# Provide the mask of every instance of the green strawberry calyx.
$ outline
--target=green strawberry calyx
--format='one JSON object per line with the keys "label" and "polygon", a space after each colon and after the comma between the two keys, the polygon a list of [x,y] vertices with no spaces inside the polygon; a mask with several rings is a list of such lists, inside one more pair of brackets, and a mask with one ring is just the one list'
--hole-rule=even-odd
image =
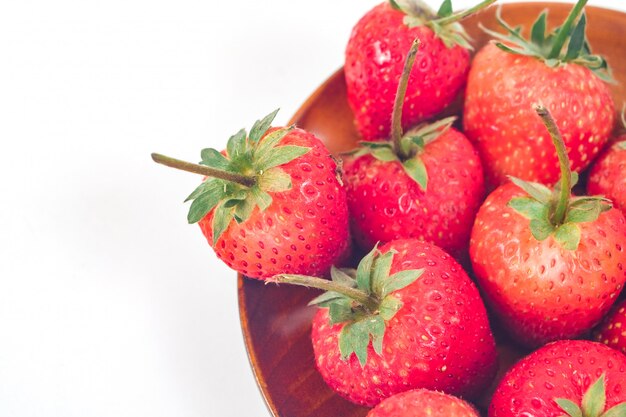
{"label": "green strawberry calyx", "polygon": [[405,63],[396,94],[392,115],[391,138],[386,141],[360,141],[360,147],[348,153],[357,158],[369,154],[380,161],[400,163],[407,174],[425,191],[427,190],[428,174],[421,155],[426,145],[435,140],[447,131],[457,118],[453,117],[447,118],[431,124],[422,124],[404,133],[402,127],[402,112],[410,75],[420,44],[420,39],[415,39],[407,55]]}
{"label": "green strawberry calyx", "polygon": [[580,406],[573,401],[568,399],[558,398],[554,400],[558,405],[566,414],[564,417],[622,417],[626,415],[626,402],[617,405],[606,411],[606,392],[605,373],[597,381],[590,386],[583,396],[581,405]]}
{"label": "green strawberry calyx", "polygon": [[478,12],[492,4],[498,0],[484,0],[475,6],[466,10],[454,13],[451,0],[444,0],[436,14],[423,0],[389,0],[391,7],[405,14],[404,20],[404,24],[411,28],[421,26],[429,27],[444,43],[446,47],[451,48],[457,45],[469,50],[473,50],[471,43],[472,40],[463,27],[459,22],[469,16]]}
{"label": "green strawberry calyx", "polygon": [[611,209],[610,200],[599,196],[593,196],[571,197],[571,191],[578,181],[578,174],[571,171],[570,163],[563,139],[551,115],[544,107],[539,106],[535,109],[549,132],[556,149],[561,169],[561,179],[553,190],[542,184],[524,181],[515,177],[510,178],[512,182],[526,192],[530,196],[514,198],[507,204],[520,214],[530,219],[530,227],[532,235],[541,242],[551,236],[566,250],[574,251],[578,248],[581,238],[581,231],[577,224],[596,221],[601,214]]}
{"label": "green strawberry calyx", "polygon": [[426,146],[438,138],[451,128],[457,117],[453,116],[432,123],[428,123],[419,125],[402,135],[399,141],[399,146],[402,152],[394,152],[394,141],[364,141],[360,142],[361,147],[352,153],[356,158],[370,153],[375,159],[385,162],[391,162],[395,161],[401,163],[404,170],[421,188],[425,193],[428,185],[428,174],[421,156]]}
{"label": "green strawberry calyx", "polygon": [[155,162],[178,169],[207,176],[205,180],[186,198],[185,202],[192,201],[188,215],[188,223],[196,223],[208,214],[211,210],[215,209],[212,221],[213,243],[217,241],[233,220],[239,223],[245,222],[257,207],[262,212],[272,204],[271,194],[291,190],[291,177],[280,167],[307,153],[312,148],[290,145],[279,145],[280,141],[293,130],[293,126],[268,132],[278,110],[276,110],[265,117],[255,122],[248,134],[243,128],[228,140],[226,151],[223,153],[211,148],[201,150],[201,160],[198,165],[158,154],[152,154],[152,158]]}
{"label": "green strawberry calyx", "polygon": [[392,319],[402,306],[401,300],[394,293],[412,284],[422,275],[424,270],[406,270],[391,274],[392,262],[396,252],[392,250],[383,254],[375,246],[374,249],[362,259],[356,270],[331,268],[331,280],[299,275],[276,275],[265,282],[285,283],[320,289],[326,292],[312,300],[309,304],[329,309],[330,325],[343,323],[344,325],[339,336],[339,347],[342,359],[347,361],[354,352],[363,368],[367,364],[368,348],[370,342],[377,355],[383,355],[383,339],[388,321]]}
{"label": "green strawberry calyx", "polygon": [[504,34],[490,30],[481,25],[482,30],[497,39],[496,46],[505,51],[510,53],[532,57],[542,60],[548,66],[554,68],[567,63],[578,64],[589,69],[604,81],[614,83],[610,68],[607,62],[602,56],[592,54],[590,46],[586,36],[587,17],[582,11],[588,0],[579,0],[574,6],[563,25],[546,34],[548,11],[543,11],[531,28],[531,36],[530,40],[525,39],[521,34],[522,27],[513,28],[502,19],[500,7],[496,14],[497,22],[508,32]]}

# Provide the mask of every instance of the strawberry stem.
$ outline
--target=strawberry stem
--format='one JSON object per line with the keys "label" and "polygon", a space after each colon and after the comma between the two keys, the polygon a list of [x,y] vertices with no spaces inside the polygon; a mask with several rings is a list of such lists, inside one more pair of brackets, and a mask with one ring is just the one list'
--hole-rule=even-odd
{"label": "strawberry stem", "polygon": [[378,310],[379,306],[378,300],[359,289],[336,283],[336,282],[318,278],[302,275],[284,275],[277,275],[267,280],[266,282],[273,282],[278,284],[283,283],[319,289],[322,290],[335,292],[343,295],[357,302],[365,307],[371,312]]}
{"label": "strawberry stem", "polygon": [[216,178],[239,184],[248,187],[253,187],[256,183],[255,178],[235,173],[213,168],[208,166],[196,164],[155,153],[152,153],[151,156],[154,162],[173,168],[184,171],[198,174]]}
{"label": "strawberry stem", "polygon": [[410,75],[420,44],[420,39],[416,38],[413,42],[411,47],[407,55],[397,91],[392,114],[392,124],[391,137],[394,151],[402,161],[410,157],[402,148],[401,141],[403,135],[402,122],[402,112]]}
{"label": "strawberry stem", "polygon": [[563,47],[566,41],[570,35],[571,29],[574,23],[582,11],[586,4],[587,4],[588,0],[579,0],[570,12],[566,21],[563,25],[559,31],[554,43],[553,47],[548,56],[548,59],[557,59],[560,55]]}
{"label": "strawberry stem", "polygon": [[443,26],[451,24],[462,20],[482,10],[492,4],[498,0],[485,0],[480,3],[470,8],[439,19],[433,21],[433,23]]}
{"label": "strawberry stem", "polygon": [[553,225],[557,226],[563,224],[566,214],[572,187],[571,182],[572,176],[570,163],[564,141],[560,132],[553,118],[547,109],[542,106],[537,106],[535,110],[541,118],[551,137],[556,150],[560,165],[561,172],[560,187],[560,193],[552,218]]}

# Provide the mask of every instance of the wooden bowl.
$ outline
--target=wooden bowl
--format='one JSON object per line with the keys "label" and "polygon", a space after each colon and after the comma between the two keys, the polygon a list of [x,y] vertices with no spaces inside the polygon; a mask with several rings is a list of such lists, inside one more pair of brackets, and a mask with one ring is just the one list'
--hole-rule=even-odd
{"label": "wooden bowl", "polygon": [[[285,286],[265,285],[257,280],[245,279],[240,274],[238,282],[240,318],[247,351],[256,379],[270,411],[274,417],[354,417],[365,416],[368,409],[354,405],[341,398],[327,387],[315,367],[310,335],[311,321],[315,308],[307,307],[308,301],[318,294],[314,290]],[[347,102],[343,70],[338,70],[310,97],[293,117],[292,122],[320,137],[333,153],[345,151],[354,147],[358,139],[353,123],[353,116]],[[626,98],[626,50],[621,46],[626,34],[626,14],[605,9],[587,7],[589,39],[595,53],[604,55],[613,69],[618,84],[611,87],[618,109]],[[563,22],[572,5],[557,3],[509,3],[502,6],[502,16],[514,26],[524,25],[527,33],[532,23],[542,10],[550,8],[549,23]],[[493,30],[498,28],[495,18],[495,6],[466,20],[464,25],[471,36],[477,50],[490,40],[478,27],[478,22]],[[528,353],[520,350],[494,329],[499,345],[501,368],[501,374],[522,355]],[[478,403],[483,410],[489,402],[490,391]],[[460,112],[460,102],[453,106],[452,112]]]}

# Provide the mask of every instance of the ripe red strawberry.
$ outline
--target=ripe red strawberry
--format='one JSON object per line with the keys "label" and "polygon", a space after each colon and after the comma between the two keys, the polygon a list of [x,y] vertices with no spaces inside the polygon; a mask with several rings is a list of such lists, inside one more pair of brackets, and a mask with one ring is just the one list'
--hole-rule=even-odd
{"label": "ripe red strawberry", "polygon": [[359,21],[354,28],[346,49],[344,69],[349,103],[354,113],[356,126],[364,140],[384,139],[390,136],[391,116],[395,95],[407,52],[414,39],[419,38],[423,44],[417,56],[417,63],[411,74],[402,120],[403,127],[408,128],[439,113],[453,101],[466,82],[470,59],[468,38],[458,20],[487,6],[496,0],[482,1],[479,5],[465,12],[452,14],[451,0],[445,0],[436,14],[419,0],[390,0],[376,6]]}
{"label": "ripe red strawberry", "polygon": [[473,220],[484,195],[484,184],[482,166],[477,152],[461,132],[450,127],[455,118],[445,119],[431,125],[422,125],[403,134],[400,125],[401,106],[407,84],[407,79],[415,54],[415,46],[408,56],[399,86],[393,114],[394,126],[391,139],[387,141],[363,142],[362,148],[353,155],[346,158],[344,165],[344,177],[353,232],[357,242],[363,248],[369,251],[378,241],[382,243],[401,238],[416,238],[434,243],[454,255],[467,248]]}
{"label": "ripe red strawberry", "polygon": [[538,110],[552,136],[563,170],[561,181],[554,191],[538,183],[529,183],[513,178],[515,184],[505,184],[491,194],[478,212],[470,243],[470,254],[478,282],[487,300],[508,331],[521,343],[528,346],[537,346],[553,340],[576,337],[594,326],[608,311],[622,289],[626,280],[626,220],[620,211],[612,208],[600,197],[572,197],[569,193],[578,176],[570,172],[563,140],[548,112],[543,108]]}
{"label": "ripe red strawberry", "polygon": [[505,376],[496,390],[489,408],[489,417],[517,417],[521,416],[544,417],[620,417],[626,413],[626,356],[601,344],[595,342],[566,340],[552,343],[547,345],[518,362]]}
{"label": "ripe red strawberry", "polygon": [[497,356],[485,309],[476,287],[456,261],[438,247],[421,241],[408,239],[391,242],[373,251],[362,260],[354,277],[334,269],[332,283],[298,276],[274,277],[276,282],[288,282],[325,289],[329,291],[311,302],[322,307],[313,318],[312,339],[317,367],[327,384],[340,395],[357,404],[373,406],[385,398],[410,389],[425,388],[473,398],[487,387],[494,375],[497,367]]}
{"label": "ripe red strawberry", "polygon": [[299,129],[289,128],[268,129],[276,114],[275,112],[255,123],[248,136],[243,129],[230,138],[226,151],[220,152],[213,149],[203,149],[201,166],[153,154],[156,162],[210,176],[186,200],[192,200],[188,218],[190,223],[198,222],[209,243],[219,258],[232,268],[249,277],[265,279],[279,273],[310,274],[325,274],[347,249],[349,240],[347,207],[345,193],[337,177],[335,162],[321,141],[311,134]]}
{"label": "ripe red strawberry", "polygon": [[480,415],[472,405],[456,397],[435,391],[420,389],[405,392],[395,395],[383,401],[368,413],[366,417],[413,417],[417,416],[440,417],[480,417]]}
{"label": "ripe red strawberry", "polygon": [[609,315],[604,320],[601,325],[596,328],[594,332],[594,339],[599,342],[603,343],[612,348],[620,351],[626,355],[626,299],[617,304]]}
{"label": "ripe red strawberry", "polygon": [[626,176],[623,174],[626,173],[626,135],[623,135],[608,149],[601,155],[591,169],[587,186],[588,193],[603,195],[612,200],[614,206],[622,210],[626,214]]}
{"label": "ripe red strawberry", "polygon": [[452,128],[437,132],[441,135],[425,145],[419,156],[428,175],[428,184],[426,190],[407,174],[399,161],[386,162],[377,159],[372,154],[354,158],[347,157],[344,162],[344,176],[354,237],[361,247],[369,249],[377,242],[386,242],[401,238],[416,238],[434,243],[453,254],[467,247],[474,218],[484,196],[484,185],[482,167],[477,152],[463,134]]}
{"label": "ripe red strawberry", "polygon": [[591,54],[585,36],[586,19],[584,15],[575,23],[587,0],[579,0],[559,34],[544,35],[547,12],[543,13],[532,28],[532,41],[527,41],[500,19],[502,26],[509,32],[509,36],[488,32],[503,42],[487,44],[475,57],[468,77],[464,115],[464,129],[469,139],[476,143],[482,158],[488,182],[495,186],[504,183],[510,175],[526,180],[553,185],[559,178],[559,161],[544,128],[531,109],[538,102],[551,112],[564,138],[573,170],[579,172],[589,165],[608,140],[613,127],[615,107],[609,89],[603,80],[610,79],[610,72],[603,58]]}

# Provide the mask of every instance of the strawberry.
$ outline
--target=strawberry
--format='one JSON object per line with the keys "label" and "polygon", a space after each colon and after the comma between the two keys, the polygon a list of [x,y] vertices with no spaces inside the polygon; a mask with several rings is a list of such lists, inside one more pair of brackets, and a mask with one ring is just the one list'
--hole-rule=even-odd
{"label": "strawberry", "polygon": [[603,343],[614,349],[618,350],[626,354],[626,300],[622,300],[620,303],[619,301],[612,311],[604,320],[601,325],[594,330],[594,339],[599,342]]}
{"label": "strawberry", "polygon": [[312,340],[317,368],[328,385],[340,395],[357,404],[373,406],[389,396],[411,389],[425,388],[474,398],[491,382],[497,367],[497,355],[485,308],[476,287],[456,261],[438,247],[418,240],[408,239],[394,241],[373,250],[360,262],[356,272],[332,270],[332,282],[301,276],[277,276],[271,280],[320,288],[329,291],[311,302],[321,307],[314,317],[312,327]]}
{"label": "strawberry", "polygon": [[378,242],[382,243],[401,238],[418,238],[435,244],[454,255],[467,248],[472,222],[484,195],[484,185],[482,167],[477,152],[463,134],[450,126],[455,118],[450,118],[428,125],[420,125],[403,135],[400,119],[410,71],[415,59],[418,41],[407,56],[404,70],[400,81],[393,113],[393,127],[391,140],[386,141],[362,142],[362,147],[344,160],[344,177],[353,232],[357,243],[368,251]]}
{"label": "strawberry", "polygon": [[202,231],[218,257],[233,269],[249,277],[264,279],[279,273],[312,274],[325,274],[348,248],[349,235],[346,197],[336,172],[336,163],[321,141],[311,134],[296,128],[269,128],[277,110],[254,124],[248,136],[244,128],[229,139],[226,151],[220,152],[213,149],[202,149],[200,166],[153,153],[153,160],[166,165],[209,176],[185,201],[192,200],[188,217],[190,223],[199,222]]}
{"label": "strawberry", "polygon": [[357,242],[362,248],[369,249],[378,241],[385,242],[402,238],[417,238],[436,244],[454,255],[467,247],[474,218],[485,194],[482,167],[477,152],[461,132],[446,125],[441,129],[434,130],[431,126],[424,126],[422,130],[434,136],[431,141],[426,142],[418,155],[411,160],[421,160],[429,183],[423,187],[407,173],[399,160],[383,161],[370,154],[355,158],[346,158],[344,162],[344,177],[353,232]]}
{"label": "strawberry", "polygon": [[354,27],[346,49],[344,68],[348,100],[354,114],[356,126],[363,139],[367,141],[390,137],[390,117],[394,103],[394,94],[397,89],[406,54],[414,39],[421,38],[422,46],[417,57],[417,63],[411,74],[402,120],[403,127],[408,128],[439,113],[449,105],[459,93],[466,82],[470,61],[468,37],[458,21],[496,1],[493,0],[482,1],[479,5],[464,12],[453,14],[451,0],[445,0],[436,14],[420,0],[389,0],[373,8]]}
{"label": "strawberry", "polygon": [[520,416],[545,417],[622,417],[626,411],[626,356],[599,343],[584,341],[565,340],[548,344],[520,361],[506,374],[496,390],[489,408],[489,417],[516,417]]}
{"label": "strawberry", "polygon": [[[587,185],[588,193],[599,194],[603,195],[612,200],[613,204],[624,213],[626,213],[626,177],[623,175],[626,170],[626,133],[618,138],[614,144],[604,152],[600,156],[591,169]],[[626,127],[626,119],[625,114],[622,114],[622,122],[624,127]]]}
{"label": "strawberry", "polygon": [[367,417],[414,417],[420,415],[424,415],[430,417],[481,417],[472,405],[456,397],[439,392],[422,389],[418,389],[401,393],[384,400],[367,414]]}
{"label": "strawberry", "polygon": [[520,343],[532,347],[562,338],[574,338],[593,327],[608,311],[622,289],[626,279],[626,220],[620,211],[612,208],[602,197],[571,197],[571,189],[579,176],[571,172],[563,140],[553,120],[544,107],[536,109],[546,125],[557,150],[562,169],[561,181],[554,191],[543,185],[512,178],[513,182],[496,189],[487,199],[477,214],[470,243],[470,255],[476,276],[486,298],[506,328]]}
{"label": "strawberry", "polygon": [[545,34],[547,12],[543,13],[532,27],[532,41],[525,40],[517,29],[511,28],[498,15],[498,20],[508,33],[508,36],[489,31],[499,42],[488,44],[475,57],[468,78],[464,111],[464,130],[470,140],[477,144],[485,169],[488,183],[496,186],[505,182],[509,174],[525,180],[554,185],[559,176],[559,160],[542,125],[532,110],[533,105],[540,103],[552,113],[563,135],[573,171],[580,172],[592,161],[608,140],[613,127],[615,110],[610,91],[605,81],[611,79],[607,63],[601,56],[592,55],[585,37],[586,16],[578,18],[587,0],[578,0],[560,31]]}

